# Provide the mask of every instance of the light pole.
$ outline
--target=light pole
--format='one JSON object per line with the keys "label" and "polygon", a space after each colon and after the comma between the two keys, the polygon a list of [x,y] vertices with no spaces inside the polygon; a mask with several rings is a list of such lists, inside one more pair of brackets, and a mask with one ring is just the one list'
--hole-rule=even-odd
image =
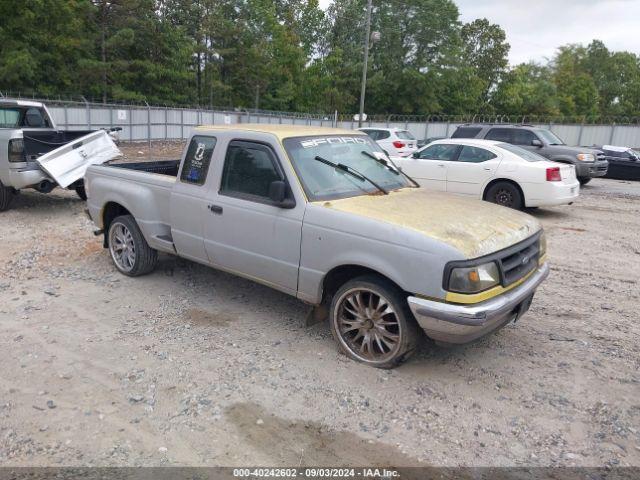
{"label": "light pole", "polygon": [[366,29],[364,56],[364,61],[362,79],[360,102],[360,108],[358,122],[359,128],[362,127],[363,118],[364,114],[365,100],[367,77],[368,64],[371,30],[372,1],[373,0],[368,0],[367,6]]}

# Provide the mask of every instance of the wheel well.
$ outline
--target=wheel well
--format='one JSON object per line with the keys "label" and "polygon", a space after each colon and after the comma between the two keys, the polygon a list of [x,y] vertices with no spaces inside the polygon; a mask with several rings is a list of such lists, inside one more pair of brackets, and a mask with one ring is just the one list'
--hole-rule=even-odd
{"label": "wheel well", "polygon": [[322,299],[323,303],[331,298],[337,292],[339,288],[351,279],[365,275],[374,275],[382,278],[389,282],[403,292],[403,289],[389,278],[372,269],[357,265],[343,265],[333,269],[326,274],[323,281],[323,292]]}
{"label": "wheel well", "polygon": [[130,212],[126,208],[119,204],[114,202],[110,202],[103,208],[103,220],[104,242],[104,247],[107,248],[108,246],[108,232],[111,224],[114,219],[120,216],[125,215],[130,215]]}
{"label": "wheel well", "polygon": [[483,200],[486,200],[487,193],[492,186],[498,183],[508,183],[512,185],[517,189],[520,194],[524,203],[526,200],[523,191],[518,183],[512,180],[503,178],[499,178],[491,181],[485,188],[483,195]]}

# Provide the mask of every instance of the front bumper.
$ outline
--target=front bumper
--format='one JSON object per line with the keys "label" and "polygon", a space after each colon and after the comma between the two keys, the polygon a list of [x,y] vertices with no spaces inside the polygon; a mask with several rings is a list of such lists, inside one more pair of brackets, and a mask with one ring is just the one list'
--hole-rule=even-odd
{"label": "front bumper", "polygon": [[526,281],[516,288],[494,298],[478,304],[464,305],[446,303],[415,297],[409,297],[408,301],[410,308],[419,324],[428,337],[440,342],[452,344],[464,344],[475,340],[503,326],[511,321],[520,318],[529,308],[536,289],[545,280],[549,273],[549,266],[546,262],[534,272]]}
{"label": "front bumper", "polygon": [[608,160],[600,160],[600,161],[585,163],[580,163],[575,164],[576,168],[576,175],[579,177],[601,177],[606,175],[608,170],[609,164]]}

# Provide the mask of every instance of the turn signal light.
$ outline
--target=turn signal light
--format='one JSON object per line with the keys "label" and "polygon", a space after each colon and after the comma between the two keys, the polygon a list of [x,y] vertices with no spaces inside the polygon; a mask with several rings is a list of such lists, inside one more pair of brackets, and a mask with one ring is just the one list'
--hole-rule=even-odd
{"label": "turn signal light", "polygon": [[563,180],[561,179],[560,168],[558,167],[553,167],[551,168],[547,168],[546,173],[546,180],[550,182],[559,181]]}

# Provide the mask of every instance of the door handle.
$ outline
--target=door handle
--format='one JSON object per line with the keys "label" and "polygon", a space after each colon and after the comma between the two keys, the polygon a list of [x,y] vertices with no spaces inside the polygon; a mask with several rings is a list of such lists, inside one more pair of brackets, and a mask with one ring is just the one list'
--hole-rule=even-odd
{"label": "door handle", "polygon": [[208,205],[208,209],[214,214],[221,215],[223,214],[223,207],[222,207],[215,205]]}
{"label": "door handle", "polygon": [[446,166],[443,164],[438,164],[438,167],[444,168]]}

